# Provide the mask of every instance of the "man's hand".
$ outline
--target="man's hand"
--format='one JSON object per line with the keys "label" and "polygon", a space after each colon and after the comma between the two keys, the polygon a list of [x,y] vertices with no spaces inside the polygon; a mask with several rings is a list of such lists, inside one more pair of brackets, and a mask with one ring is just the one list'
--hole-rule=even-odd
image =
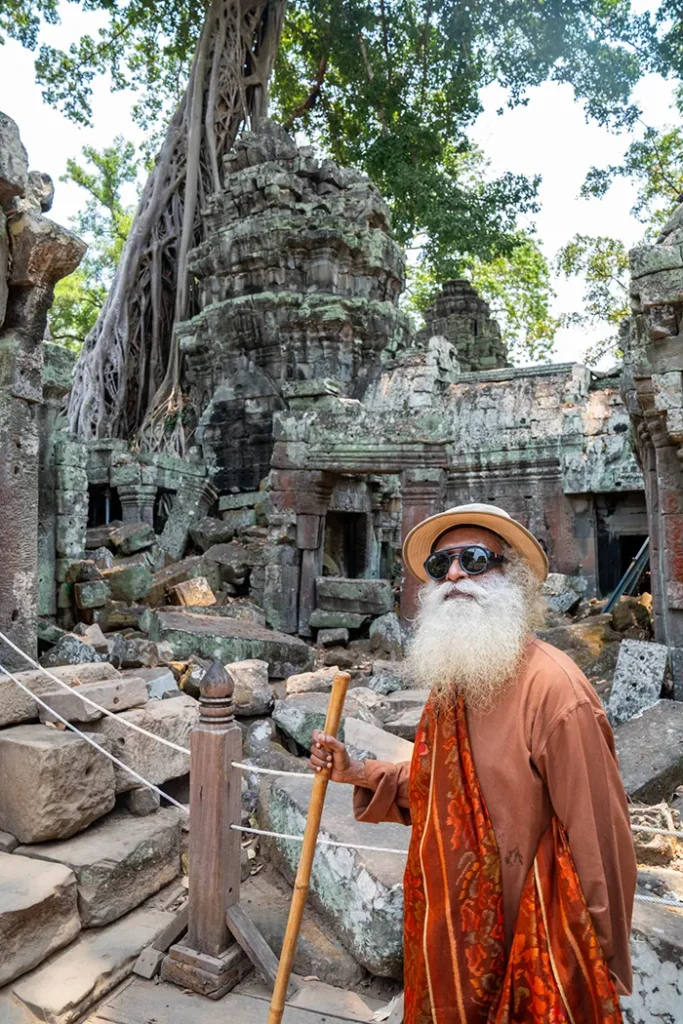
{"label": "man's hand", "polygon": [[351,759],[344,744],[335,738],[317,730],[313,734],[313,742],[309,764],[314,771],[320,772],[324,769],[331,769],[330,779],[335,782],[356,785],[364,785],[366,778],[364,762]]}

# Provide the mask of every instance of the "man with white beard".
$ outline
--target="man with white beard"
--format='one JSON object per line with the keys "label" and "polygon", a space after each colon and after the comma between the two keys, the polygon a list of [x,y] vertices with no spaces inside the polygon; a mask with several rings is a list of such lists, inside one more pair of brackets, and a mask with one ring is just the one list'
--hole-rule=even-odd
{"label": "man with white beard", "polygon": [[460,506],[426,520],[409,533],[404,546],[405,567],[424,582],[409,659],[413,679],[432,692],[417,732],[412,762],[353,761],[340,741],[316,732],[310,762],[316,771],[331,768],[331,780],[355,785],[354,810],[359,821],[413,824],[404,884],[405,1024],[620,1024],[619,995],[631,991],[629,938],[636,870],[627,801],[619,776],[612,732],[593,688],[570,657],[532,636],[542,617],[541,585],[548,572],[547,558],[537,539],[499,507],[479,504]]}

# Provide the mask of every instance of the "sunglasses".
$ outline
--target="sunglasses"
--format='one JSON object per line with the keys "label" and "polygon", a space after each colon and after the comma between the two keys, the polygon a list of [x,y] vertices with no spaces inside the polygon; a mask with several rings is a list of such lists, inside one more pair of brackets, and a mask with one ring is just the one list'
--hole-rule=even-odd
{"label": "sunglasses", "polygon": [[430,554],[424,563],[424,568],[428,576],[436,582],[444,580],[448,574],[453,561],[457,559],[462,570],[469,575],[479,575],[486,572],[492,567],[504,564],[507,559],[502,555],[497,554],[480,545],[472,545],[461,548],[439,550]]}

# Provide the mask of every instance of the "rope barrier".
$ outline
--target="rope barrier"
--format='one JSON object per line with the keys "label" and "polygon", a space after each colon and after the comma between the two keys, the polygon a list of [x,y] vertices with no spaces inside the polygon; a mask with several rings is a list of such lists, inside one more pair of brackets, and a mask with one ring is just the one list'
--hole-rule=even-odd
{"label": "rope barrier", "polygon": [[[105,716],[121,721],[129,728],[178,752],[189,755],[190,750],[155,734],[134,723],[124,719],[120,719],[119,715],[103,707],[88,697],[78,692],[79,687],[71,687],[46,669],[24,652],[0,631],[0,639],[36,669],[40,670],[49,678],[60,687],[71,694],[75,694],[83,702],[98,710]],[[40,702],[50,713],[55,714],[49,706]]]}
{"label": "rope barrier", "polygon": [[313,771],[303,772],[298,772],[270,769],[245,763],[237,762],[231,762],[231,767],[248,772],[252,772],[258,774],[283,777],[288,777],[305,778],[310,780],[314,778]]}
{"label": "rope barrier", "polygon": [[641,825],[631,825],[631,830],[634,832],[641,832],[650,833],[656,835],[672,836],[683,839],[683,832],[679,831]]}
{"label": "rope barrier", "polygon": [[635,896],[635,900],[641,902],[664,905],[665,906],[678,909],[683,911],[683,902],[668,899],[661,897],[652,896],[636,893]]}
{"label": "rope barrier", "polygon": [[174,805],[189,815],[189,808],[171,797],[120,760],[99,744],[90,736],[80,730],[66,719],[52,709],[11,673],[0,664],[0,672],[11,679],[40,705],[52,714],[70,730],[84,740],[123,770],[127,772],[145,787],[157,793],[165,800]]}
{"label": "rope barrier", "polygon": [[[348,843],[318,838],[317,844],[356,850],[374,852],[396,854],[407,856],[408,851],[405,849],[398,849]],[[285,834],[241,826],[231,825],[231,829],[239,832],[267,837],[284,839],[303,843],[304,837],[290,834]]]}

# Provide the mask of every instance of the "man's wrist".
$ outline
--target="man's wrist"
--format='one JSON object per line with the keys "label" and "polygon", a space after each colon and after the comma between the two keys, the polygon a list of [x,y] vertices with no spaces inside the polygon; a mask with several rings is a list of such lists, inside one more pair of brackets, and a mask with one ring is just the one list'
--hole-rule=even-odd
{"label": "man's wrist", "polygon": [[361,760],[355,760],[351,759],[347,768],[343,773],[343,780],[345,783],[357,786],[365,786],[367,779],[365,768],[365,762]]}

